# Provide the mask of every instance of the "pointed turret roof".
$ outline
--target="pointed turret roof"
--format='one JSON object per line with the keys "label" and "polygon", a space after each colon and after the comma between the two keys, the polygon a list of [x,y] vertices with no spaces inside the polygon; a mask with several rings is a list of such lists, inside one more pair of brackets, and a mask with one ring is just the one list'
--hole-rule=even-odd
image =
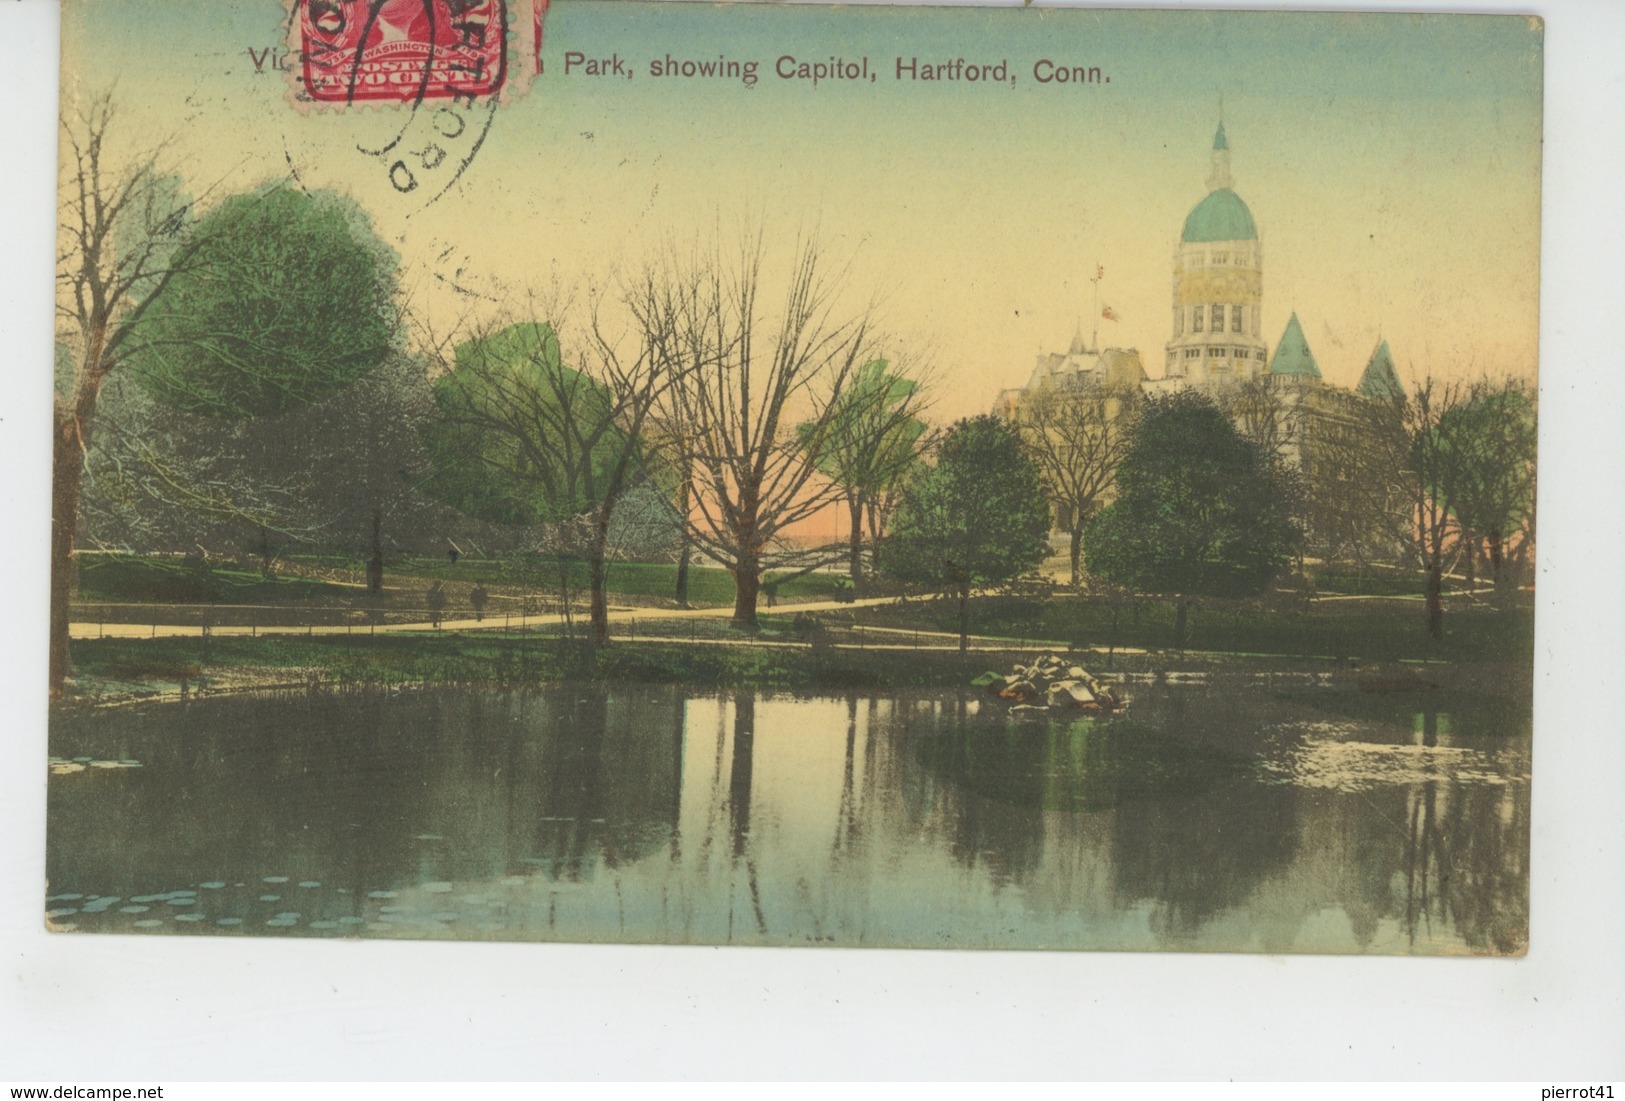
{"label": "pointed turret roof", "polygon": [[1269,369],[1271,375],[1305,378],[1319,380],[1322,376],[1315,359],[1305,337],[1295,311],[1291,316],[1270,362]]}
{"label": "pointed turret roof", "polygon": [[1187,216],[1181,238],[1183,243],[1200,243],[1258,239],[1257,229],[1247,205],[1233,190],[1228,143],[1222,121],[1215,132],[1211,154],[1211,167],[1207,182],[1209,193]]}
{"label": "pointed turret roof", "polygon": [[1404,397],[1404,389],[1398,377],[1386,339],[1380,340],[1373,352],[1356,388],[1357,392],[1368,398],[1390,400]]}

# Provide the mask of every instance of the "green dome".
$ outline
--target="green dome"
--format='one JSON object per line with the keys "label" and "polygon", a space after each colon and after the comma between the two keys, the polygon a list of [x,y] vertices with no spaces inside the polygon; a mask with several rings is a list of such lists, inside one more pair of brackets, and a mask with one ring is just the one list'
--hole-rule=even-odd
{"label": "green dome", "polygon": [[1209,193],[1191,212],[1184,223],[1182,242],[1191,243],[1257,239],[1257,232],[1251,213],[1244,201],[1230,188],[1219,188]]}

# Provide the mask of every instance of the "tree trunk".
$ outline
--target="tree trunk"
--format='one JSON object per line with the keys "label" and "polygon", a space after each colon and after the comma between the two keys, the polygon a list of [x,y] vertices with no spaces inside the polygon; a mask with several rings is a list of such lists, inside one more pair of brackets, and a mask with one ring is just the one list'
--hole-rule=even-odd
{"label": "tree trunk", "polygon": [[692,543],[687,524],[691,502],[690,495],[691,491],[690,476],[686,473],[680,489],[677,507],[681,518],[681,534],[676,576],[674,598],[678,607],[683,608],[689,607],[689,572],[692,553]]}
{"label": "tree trunk", "polygon": [[968,641],[969,619],[968,599],[970,594],[970,583],[968,579],[959,584],[959,651],[962,656],[968,652]]}
{"label": "tree trunk", "polygon": [[736,587],[736,599],[732,622],[736,628],[754,632],[757,628],[757,604],[761,585],[762,565],[761,560],[762,544],[759,540],[760,483],[741,485],[738,506],[732,531],[735,557],[734,576]]}
{"label": "tree trunk", "polygon": [[679,608],[688,608],[689,573],[692,554],[692,546],[686,531],[681,540],[677,568],[674,598]]}
{"label": "tree trunk", "polygon": [[861,494],[853,494],[849,499],[849,515],[851,523],[849,550],[849,571],[854,599],[858,597],[863,582],[862,545],[863,502]]}
{"label": "tree trunk", "polygon": [[381,544],[381,532],[382,514],[381,507],[375,506],[372,512],[371,525],[371,551],[367,568],[367,585],[368,593],[373,596],[381,596],[383,591],[384,568]]}
{"label": "tree trunk", "polygon": [[1426,586],[1426,614],[1429,635],[1435,639],[1442,639],[1443,631],[1442,580],[1442,557],[1437,553],[1430,557],[1428,564]]}
{"label": "tree trunk", "polygon": [[1070,565],[1070,585],[1075,588],[1080,585],[1081,575],[1081,551],[1083,528],[1081,523],[1075,521],[1070,529],[1069,557]]}
{"label": "tree trunk", "polygon": [[71,410],[56,405],[53,444],[53,475],[48,682],[51,698],[62,696],[71,667],[69,643],[70,603],[75,590],[75,532],[82,495],[85,458],[89,447],[91,422],[101,387],[109,367],[101,364],[105,339],[105,326],[96,330],[87,349],[86,362],[95,366],[88,370],[77,388]]}
{"label": "tree trunk", "polygon": [[53,498],[52,502],[49,655],[49,691],[52,698],[60,697],[71,668],[69,645],[70,604],[75,588],[75,526],[80,503],[85,455],[73,421],[59,418],[53,442]]}
{"label": "tree trunk", "polygon": [[1496,528],[1491,530],[1486,538],[1488,555],[1490,564],[1492,585],[1498,594],[1503,588],[1504,543],[1500,530]]}
{"label": "tree trunk", "polygon": [[736,628],[755,632],[757,628],[757,608],[761,571],[759,554],[753,552],[740,554],[737,562],[732,569],[736,587],[736,599],[732,622]]}
{"label": "tree trunk", "polygon": [[609,636],[609,628],[607,616],[606,569],[606,558],[611,505],[605,503],[596,510],[594,518],[594,528],[589,550],[590,609],[590,637],[595,644],[607,643]]}

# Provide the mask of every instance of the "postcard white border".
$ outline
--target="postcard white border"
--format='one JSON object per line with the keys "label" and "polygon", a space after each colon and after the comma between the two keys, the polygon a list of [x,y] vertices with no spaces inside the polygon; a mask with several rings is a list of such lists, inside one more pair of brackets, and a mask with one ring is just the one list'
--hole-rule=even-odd
{"label": "postcard white border", "polygon": [[[0,501],[10,575],[3,603],[13,633],[3,644],[4,721],[0,736],[0,1082],[325,1079],[833,1078],[1294,1079],[1573,1079],[1625,1077],[1625,935],[1625,721],[1620,720],[1621,586],[1625,490],[1625,344],[1614,321],[1625,309],[1624,98],[1615,51],[1625,39],[1625,9],[1608,0],[1419,5],[1427,10],[1531,12],[1547,18],[1542,321],[1541,555],[1531,954],[1522,961],[1228,956],[926,952],[421,944],[46,936],[38,902],[43,866],[49,341],[56,9],[48,0],[24,0],[0,8],[0,69],[11,81],[0,175],[6,253],[0,269]],[[1409,6],[1342,1],[1338,8],[1393,11]],[[1268,3],[1247,6],[1289,10],[1327,5]]]}

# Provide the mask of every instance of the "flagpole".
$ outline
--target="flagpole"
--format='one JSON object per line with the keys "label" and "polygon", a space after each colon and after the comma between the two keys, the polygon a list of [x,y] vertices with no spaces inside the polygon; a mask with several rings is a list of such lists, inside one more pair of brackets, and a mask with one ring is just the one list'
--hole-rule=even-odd
{"label": "flagpole", "polygon": [[1098,291],[1099,283],[1103,273],[1103,269],[1097,260],[1096,276],[1090,280],[1094,290],[1094,299],[1092,315],[1092,333],[1091,352],[1098,355],[1098,323],[1100,316],[1099,295]]}

